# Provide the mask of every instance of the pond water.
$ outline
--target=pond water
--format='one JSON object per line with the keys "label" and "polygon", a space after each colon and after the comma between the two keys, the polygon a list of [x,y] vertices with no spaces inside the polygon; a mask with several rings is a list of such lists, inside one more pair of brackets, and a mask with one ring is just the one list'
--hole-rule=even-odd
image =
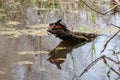
{"label": "pond water", "polygon": [[[33,3],[27,7],[21,6],[23,7],[18,8],[20,11],[20,13],[14,14],[11,6],[9,7],[7,13],[8,11],[7,18],[8,17],[5,22],[8,20],[13,20],[4,25],[4,27],[0,27],[0,80],[120,80],[120,55],[119,57],[120,49],[120,37],[119,35],[113,38],[109,43],[106,48],[104,52],[102,54],[101,52],[104,47],[105,42],[119,29],[110,24],[115,24],[116,26],[120,26],[120,16],[119,12],[114,14],[110,14],[111,12],[106,15],[102,15],[98,14],[90,9],[89,9],[83,5],[82,4],[83,8],[76,5],[76,4],[78,0],[72,1],[74,0],[69,0],[70,2],[66,4],[59,3],[62,10],[58,11],[53,9],[47,10],[36,10],[37,4]],[[71,30],[78,30],[78,32],[85,31],[89,30],[93,28],[92,32],[94,33],[94,31],[98,33],[99,34],[108,34],[99,36],[93,41],[81,46],[78,44],[72,44],[68,42],[60,40],[60,39],[52,35],[48,35],[44,36],[44,32],[42,32],[42,29],[46,28],[45,26],[46,22],[47,24],[53,21],[53,23],[57,19],[62,17],[67,25],[67,28]],[[111,6],[111,4],[109,4],[111,0],[107,0],[103,1],[99,0],[97,4],[99,4],[97,8],[100,8],[99,12],[103,12],[109,10]],[[106,63],[104,59],[99,60],[88,67],[88,65],[102,55],[104,55],[110,58],[111,59],[106,59]],[[80,75],[83,71],[85,72],[80,78]],[[108,1],[106,7],[105,6],[105,1]],[[41,23],[45,25],[40,26]],[[98,29],[102,27],[102,30]],[[8,37],[12,35],[14,36],[12,37]],[[15,21],[19,22],[20,23],[16,23]],[[84,71],[87,66],[88,68]],[[59,0],[59,2],[63,1]],[[91,1],[93,0],[89,0],[87,1]],[[21,30],[17,29],[20,28]],[[4,34],[5,36],[2,35]]]}
{"label": "pond water", "polygon": [[[102,49],[105,42],[105,41],[110,37],[105,35],[101,36],[98,36],[94,41],[95,48],[96,54],[92,54],[91,51],[91,45],[93,44],[92,42],[88,43],[81,47],[82,46],[78,46],[78,44],[72,44],[68,42],[62,41],[52,35],[45,36],[41,37],[37,37],[29,36],[25,35],[27,36],[22,36],[18,38],[7,38],[4,36],[0,36],[0,80],[46,80],[108,80],[107,73],[109,70],[109,68],[104,64],[102,60],[100,61],[81,77],[78,77],[83,70],[96,58],[102,55],[100,52]],[[113,53],[110,49],[112,50],[113,49],[117,51],[119,51],[120,50],[120,46],[116,44],[118,44],[120,43],[119,38],[120,40],[120,37],[118,36],[109,43],[109,45],[104,53],[105,54],[110,57],[116,60],[116,57],[112,55]],[[112,71],[111,70],[110,76],[112,73],[111,79],[113,80],[119,77],[118,76],[118,75]],[[115,69],[118,69],[116,65],[117,64],[110,63],[110,66],[115,67]]]}

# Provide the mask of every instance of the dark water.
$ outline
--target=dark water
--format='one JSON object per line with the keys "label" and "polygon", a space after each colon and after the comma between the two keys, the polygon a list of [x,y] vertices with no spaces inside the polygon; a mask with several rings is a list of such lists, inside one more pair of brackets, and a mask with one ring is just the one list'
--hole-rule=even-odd
{"label": "dark water", "polygon": [[[80,74],[91,61],[94,60],[93,56],[90,52],[92,43],[89,43],[81,47],[77,44],[72,44],[68,42],[59,40],[60,39],[53,37],[55,36],[34,37],[30,36],[24,36],[17,38],[7,38],[3,36],[0,36],[0,80],[45,80],[90,80],[107,80],[106,75],[106,74],[109,69],[110,68],[106,68],[106,67],[102,61],[99,62],[82,77],[81,78],[77,77],[79,78],[75,77],[80,75]],[[97,38],[95,46],[97,47],[96,50],[96,57],[100,56],[99,52],[101,49],[104,43],[104,39],[105,40],[109,37],[104,36],[103,37],[99,37]],[[115,49],[115,46],[118,51],[120,47],[115,45],[120,43],[119,42],[119,37],[118,37],[115,39],[116,43],[113,43],[113,41],[109,44],[112,46],[108,46],[108,49]],[[117,75],[115,73],[114,75],[112,78],[112,79],[117,77]],[[109,57],[112,52],[109,51]]]}

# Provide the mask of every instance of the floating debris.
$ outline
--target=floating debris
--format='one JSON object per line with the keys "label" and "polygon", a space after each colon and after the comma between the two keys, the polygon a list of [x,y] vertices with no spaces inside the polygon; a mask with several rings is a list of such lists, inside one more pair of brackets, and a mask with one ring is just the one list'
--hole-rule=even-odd
{"label": "floating debris", "polygon": [[29,64],[33,64],[33,62],[29,61],[21,61],[16,64],[21,65],[27,64],[25,65]]}
{"label": "floating debris", "polygon": [[19,52],[17,53],[21,55],[30,54],[48,54],[50,52],[46,51],[21,51],[23,52]]}
{"label": "floating debris", "polygon": [[20,23],[21,22],[13,21],[9,21],[5,24],[8,25],[19,25]]}
{"label": "floating debris", "polygon": [[35,29],[47,29],[49,26],[49,24],[38,24],[34,25],[29,25],[25,26],[28,28]]}
{"label": "floating debris", "polygon": [[50,71],[45,67],[39,67],[39,71]]}
{"label": "floating debris", "polygon": [[8,38],[16,38],[20,37],[24,35],[38,36],[47,36],[48,34],[47,30],[46,32],[47,28],[43,26],[40,26],[39,29],[37,25],[36,27],[34,26],[35,27],[31,26],[31,30],[30,28],[28,29],[22,29],[20,30],[19,28],[19,30],[15,28],[9,28],[1,27],[0,30],[0,35],[6,36]]}
{"label": "floating debris", "polygon": [[40,30],[32,30],[32,31],[27,33],[27,35],[38,36],[47,36],[48,34],[46,30],[42,29]]}

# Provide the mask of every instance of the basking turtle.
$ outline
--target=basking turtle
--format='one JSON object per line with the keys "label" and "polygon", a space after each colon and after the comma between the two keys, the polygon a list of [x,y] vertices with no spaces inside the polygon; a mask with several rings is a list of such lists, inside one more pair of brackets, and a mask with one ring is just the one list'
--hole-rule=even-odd
{"label": "basking turtle", "polygon": [[57,37],[58,37],[63,40],[68,41],[75,43],[77,42],[78,43],[84,44],[94,40],[98,35],[96,34],[91,33],[87,33],[79,32],[80,33],[76,32],[73,32],[67,29],[66,25],[62,20],[62,19],[59,20],[53,23],[50,23],[49,26],[50,26],[48,30],[47,31],[53,34]]}

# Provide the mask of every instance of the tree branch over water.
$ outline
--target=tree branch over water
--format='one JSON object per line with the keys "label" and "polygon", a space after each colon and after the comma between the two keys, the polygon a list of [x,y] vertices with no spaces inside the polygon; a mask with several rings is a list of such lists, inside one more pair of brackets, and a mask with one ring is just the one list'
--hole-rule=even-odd
{"label": "tree branch over water", "polygon": [[100,14],[105,15],[114,9],[118,6],[120,5],[118,3],[109,9],[102,13],[102,12],[95,9],[87,4],[85,1],[81,0],[81,2],[87,6],[87,7],[96,12]]}
{"label": "tree branch over water", "polygon": [[[104,55],[103,55],[99,57],[89,64],[78,77],[79,77],[79,78],[83,75],[96,64],[98,61],[103,60],[103,61],[108,68],[119,76],[116,80],[118,80],[120,77],[120,73],[118,72],[112,67],[107,63],[107,59],[108,60],[116,64],[120,64],[120,62],[118,62],[112,59],[111,58]],[[108,74],[108,73],[107,72],[107,74]]]}
{"label": "tree branch over water", "polygon": [[119,28],[119,29],[114,35],[110,37],[111,38],[107,40],[102,51],[101,52],[101,53],[104,52],[109,42],[117,35],[120,31],[120,27],[116,26],[117,25],[111,24],[114,26],[118,28]]}
{"label": "tree branch over water", "polygon": [[[120,64],[119,60],[117,58],[117,61],[112,59],[113,58],[108,57],[104,55],[103,55],[99,57],[89,64],[82,72],[78,77],[80,78],[82,76],[94,66],[98,61],[103,60],[103,61],[105,64],[109,69],[108,73],[107,71],[107,76],[110,80],[110,71],[112,71],[118,75],[118,78],[114,80],[119,80],[120,78],[120,73],[113,68],[113,67],[108,64],[107,60],[112,62],[117,65]],[[104,51],[106,48],[108,44],[120,31],[120,27],[113,24],[110,24],[118,28],[119,29],[111,38],[107,40],[102,51],[101,52],[101,53],[104,52]],[[114,54],[116,54],[115,51]],[[117,52],[117,54],[118,54],[118,53]],[[118,58],[118,55],[117,56]]]}
{"label": "tree branch over water", "polygon": [[120,2],[118,0],[113,0],[119,5],[120,7]]}

